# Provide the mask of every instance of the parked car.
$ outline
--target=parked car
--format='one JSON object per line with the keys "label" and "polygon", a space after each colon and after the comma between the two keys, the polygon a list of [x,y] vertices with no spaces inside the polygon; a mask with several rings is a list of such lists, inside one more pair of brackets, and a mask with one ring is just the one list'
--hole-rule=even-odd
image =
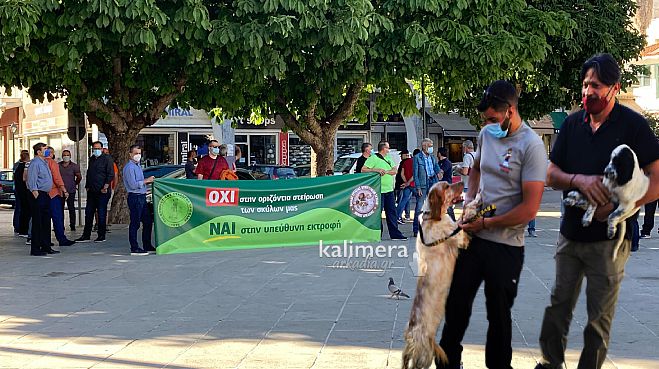
{"label": "parked car", "polygon": [[294,167],[288,166],[274,165],[261,164],[257,165],[253,165],[248,168],[251,172],[255,179],[260,180],[264,180],[289,179],[297,177]]}
{"label": "parked car", "polygon": [[298,165],[293,167],[296,175],[298,178],[301,177],[310,177],[311,175],[311,166],[310,164],[307,164],[303,165]]}
{"label": "parked car", "polygon": [[[333,171],[334,169],[334,175],[351,174],[355,173],[356,163],[358,159],[361,155],[361,153],[354,153],[352,154],[344,155],[335,161]],[[389,153],[393,160],[396,167],[401,163],[400,151],[391,149]],[[372,154],[375,155],[375,150]]]}
{"label": "parked car", "polygon": [[15,192],[14,187],[13,176],[13,172],[8,169],[2,169],[0,172],[0,204],[4,204],[11,205],[12,208],[14,208],[16,204]]}
{"label": "parked car", "polygon": [[166,165],[159,165],[143,168],[143,173],[145,178],[152,176],[156,178],[162,178],[174,172],[182,169],[184,173],[185,165],[164,164]]}

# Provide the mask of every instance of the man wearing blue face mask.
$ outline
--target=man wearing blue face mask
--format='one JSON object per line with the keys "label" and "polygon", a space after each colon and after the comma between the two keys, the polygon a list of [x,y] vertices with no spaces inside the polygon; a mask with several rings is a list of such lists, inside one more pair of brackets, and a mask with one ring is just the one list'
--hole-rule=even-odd
{"label": "man wearing blue face mask", "polygon": [[95,213],[98,212],[98,236],[93,242],[105,242],[107,229],[106,224],[108,202],[111,196],[111,184],[114,178],[114,159],[109,155],[103,153],[103,144],[99,141],[92,143],[92,155],[89,160],[89,167],[86,174],[86,179],[87,201],[85,209],[85,221],[83,235],[75,241],[78,242],[89,242],[91,238],[92,227]]}
{"label": "man wearing blue face mask", "polygon": [[429,189],[440,180],[441,171],[436,157],[434,154],[433,141],[428,138],[424,138],[421,144],[421,152],[414,156],[413,163],[413,174],[415,186],[415,194],[416,198],[415,213],[413,221],[413,234],[415,238],[418,232],[419,226],[418,218]]}
{"label": "man wearing blue face mask", "polygon": [[[489,86],[478,108],[489,128],[482,130],[478,138],[478,148],[469,177],[469,188],[465,200],[468,204],[480,190],[484,205],[496,204],[496,216],[480,218],[470,223],[458,222],[461,228],[473,235],[469,248],[461,251],[457,259],[446,307],[445,323],[440,344],[448,356],[449,362],[446,368],[459,369],[463,349],[461,342],[468,325],[474,300],[483,282],[489,326],[487,334],[485,360],[488,368],[511,368],[512,352],[512,326],[511,311],[516,295],[524,257],[524,234],[526,224],[535,217],[540,205],[547,168],[547,158],[543,142],[533,130],[522,122],[518,109],[518,98],[516,88],[507,81],[496,81]],[[439,368],[445,367],[438,363]]]}

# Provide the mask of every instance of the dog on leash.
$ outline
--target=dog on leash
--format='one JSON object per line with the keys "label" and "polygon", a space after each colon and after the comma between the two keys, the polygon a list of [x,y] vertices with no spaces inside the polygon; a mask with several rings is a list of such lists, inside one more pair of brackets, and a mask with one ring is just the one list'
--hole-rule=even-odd
{"label": "dog on leash", "polygon": [[[451,283],[459,248],[467,248],[470,241],[469,236],[447,215],[447,208],[461,197],[464,186],[462,182],[449,185],[447,182],[439,182],[430,189],[428,196],[419,219],[419,231],[416,242],[416,249],[418,253],[419,277],[407,329],[405,333],[405,347],[403,353],[403,369],[419,369],[431,367],[436,357],[446,364],[448,359],[445,353],[435,340],[436,333],[445,313],[445,305]],[[476,199],[465,206],[463,219],[472,219],[476,218],[481,202],[479,193]]]}
{"label": "dog on leash", "polygon": [[[613,239],[619,224],[620,228],[618,238],[614,248],[613,261],[617,256],[618,250],[623,241],[626,230],[626,224],[625,220],[634,214],[640,209],[636,205],[637,201],[645,195],[649,186],[649,179],[640,168],[636,154],[629,146],[622,144],[615,148],[612,152],[609,163],[604,172],[603,184],[609,191],[611,195],[611,200],[619,206],[608,216],[607,238]],[[570,191],[564,200],[565,206],[574,206],[586,210],[582,220],[582,224],[585,228],[591,224],[597,205],[589,202],[585,196],[577,191]]]}

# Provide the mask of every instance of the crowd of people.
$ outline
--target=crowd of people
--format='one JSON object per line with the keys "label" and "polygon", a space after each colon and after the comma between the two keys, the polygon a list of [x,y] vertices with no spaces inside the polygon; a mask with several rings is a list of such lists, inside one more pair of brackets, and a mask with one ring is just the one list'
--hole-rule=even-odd
{"label": "crowd of people", "polygon": [[[65,232],[65,209],[68,209],[70,231],[76,231],[76,198],[78,187],[83,180],[80,165],[71,160],[71,151],[62,150],[62,160],[57,164],[55,150],[43,142],[34,144],[32,160],[28,150],[21,150],[20,160],[13,167],[16,203],[13,221],[15,235],[26,238],[26,244],[31,246],[30,255],[39,256],[59,253],[51,239],[53,232],[60,247],[92,241],[92,232],[97,232],[95,243],[105,242],[108,231],[107,217],[110,200],[121,176],[127,195],[127,203],[130,215],[129,238],[131,255],[147,255],[156,251],[152,241],[153,218],[146,200],[147,186],[155,180],[153,176],[145,178],[140,164],[142,160],[142,149],[138,144],[129,148],[130,159],[125,164],[121,175],[114,159],[99,140],[91,145],[91,155],[85,177],[86,203],[82,235],[74,240],[68,239]],[[227,158],[227,147],[212,139],[209,144],[209,154],[198,161],[195,149],[188,152],[188,160],[185,166],[186,178],[203,179],[237,179],[235,161],[229,162]],[[142,231],[142,247],[137,240],[137,235],[141,225]],[[240,149],[236,146],[234,159],[240,160]]]}
{"label": "crowd of people", "polygon": [[[419,214],[428,192],[432,185],[440,181],[453,182],[453,165],[448,158],[448,150],[444,147],[440,147],[435,154],[434,143],[431,139],[427,138],[422,140],[420,148],[415,148],[411,155],[408,149],[400,151],[401,162],[396,165],[393,159],[389,154],[389,143],[385,141],[378,143],[378,150],[374,155],[372,143],[363,143],[361,149],[361,155],[356,161],[355,173],[377,172],[382,175],[381,189],[382,193],[381,200],[385,214],[389,234],[392,240],[404,240],[408,238],[401,233],[397,226],[410,222],[413,224],[413,238],[417,235],[419,226],[418,219],[410,217],[410,206],[414,203],[414,214]],[[465,184],[468,177],[469,171],[473,163],[473,143],[468,140],[463,143],[464,160],[459,169]],[[448,211],[451,218],[455,220],[454,210],[452,205]]]}

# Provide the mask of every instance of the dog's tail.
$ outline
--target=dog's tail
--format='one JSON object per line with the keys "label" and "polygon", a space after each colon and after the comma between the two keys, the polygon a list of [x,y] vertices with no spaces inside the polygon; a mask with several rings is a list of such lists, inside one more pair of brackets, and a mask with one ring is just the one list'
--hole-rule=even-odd
{"label": "dog's tail", "polygon": [[443,365],[447,365],[448,363],[448,358],[446,354],[442,348],[436,342],[434,337],[431,337],[430,339],[434,349],[435,357],[439,359],[439,360]]}

